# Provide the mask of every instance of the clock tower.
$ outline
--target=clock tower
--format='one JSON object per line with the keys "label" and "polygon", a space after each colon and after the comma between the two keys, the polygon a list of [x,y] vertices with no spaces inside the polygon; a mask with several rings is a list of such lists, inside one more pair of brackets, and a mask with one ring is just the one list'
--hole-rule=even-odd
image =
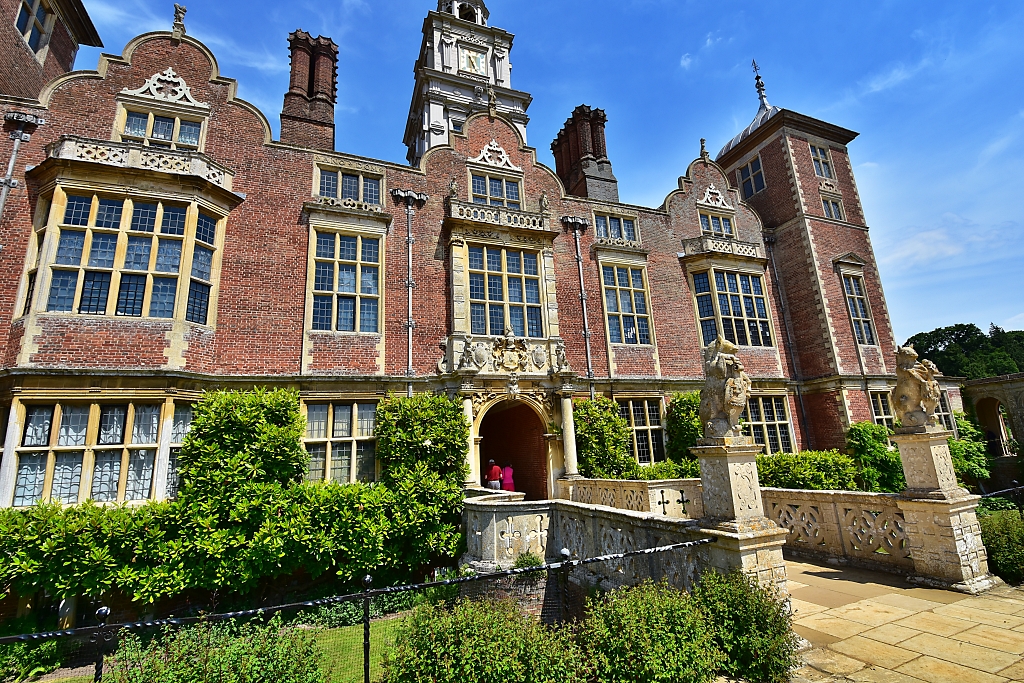
{"label": "clock tower", "polygon": [[526,141],[527,111],[532,98],[528,93],[512,89],[510,55],[514,35],[488,25],[489,13],[483,0],[439,0],[437,11],[430,11],[423,24],[423,42],[414,72],[416,80],[404,140],[408,149],[407,158],[411,165],[417,165],[428,149],[448,143],[450,134],[461,134],[468,116],[480,112],[499,114],[511,121]]}

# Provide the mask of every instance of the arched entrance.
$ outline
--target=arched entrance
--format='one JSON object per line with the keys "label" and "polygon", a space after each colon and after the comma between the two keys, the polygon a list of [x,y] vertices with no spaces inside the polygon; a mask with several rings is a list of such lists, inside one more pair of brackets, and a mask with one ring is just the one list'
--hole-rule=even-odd
{"label": "arched entrance", "polygon": [[989,453],[994,457],[1010,455],[1007,445],[1007,432],[1004,417],[1004,410],[1000,401],[993,397],[987,397],[976,401],[975,410],[978,420],[987,440]]}
{"label": "arched entrance", "polygon": [[507,400],[493,405],[484,416],[480,426],[480,472],[486,472],[488,461],[492,459],[500,466],[511,465],[516,490],[526,494],[526,500],[543,500],[550,497],[547,490],[548,468],[548,449],[544,434],[544,425],[537,413],[527,404],[519,401]]}

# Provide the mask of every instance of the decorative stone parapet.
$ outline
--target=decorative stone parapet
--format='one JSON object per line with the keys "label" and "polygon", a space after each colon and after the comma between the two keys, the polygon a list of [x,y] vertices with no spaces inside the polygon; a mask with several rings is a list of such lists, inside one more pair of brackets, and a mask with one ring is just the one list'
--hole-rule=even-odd
{"label": "decorative stone parapet", "polygon": [[707,254],[721,254],[760,259],[765,258],[762,245],[755,243],[744,242],[728,238],[704,235],[700,237],[682,240],[683,251],[677,255],[680,259],[692,256],[701,256]]}
{"label": "decorative stone parapet", "polygon": [[972,495],[957,485],[947,441],[953,433],[928,426],[898,428],[892,439],[898,445],[908,488],[900,497],[899,504],[905,518],[908,543],[914,564],[915,580],[921,583],[946,587],[969,593],[979,593],[1001,582],[989,573],[986,551],[982,541],[976,510],[980,496]]}
{"label": "decorative stone parapet", "polygon": [[574,482],[571,501],[599,505],[684,519],[698,519],[704,516],[700,479],[649,480],[580,479]]}
{"label": "decorative stone parapet", "polygon": [[822,491],[762,488],[761,493],[765,515],[788,532],[785,547],[798,553],[836,563],[909,572],[914,571],[906,529],[906,523],[898,494],[843,491]]}
{"label": "decorative stone parapet", "polygon": [[544,213],[536,213],[502,207],[484,205],[461,201],[450,197],[448,203],[449,216],[454,219],[469,221],[511,228],[548,231],[552,229],[550,217]]}
{"label": "decorative stone parapet", "polygon": [[191,151],[181,151],[142,146],[138,144],[105,141],[65,135],[46,147],[47,155],[51,158],[84,161],[115,167],[149,170],[200,177],[227,190],[231,190],[234,173],[229,169],[219,164],[203,153]]}

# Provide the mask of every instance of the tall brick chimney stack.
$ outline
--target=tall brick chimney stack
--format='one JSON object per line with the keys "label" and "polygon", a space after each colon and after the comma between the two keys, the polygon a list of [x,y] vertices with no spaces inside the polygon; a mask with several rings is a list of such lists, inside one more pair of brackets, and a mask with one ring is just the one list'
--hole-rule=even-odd
{"label": "tall brick chimney stack", "polygon": [[291,56],[291,69],[289,89],[284,96],[284,104],[281,116],[281,142],[307,147],[334,151],[335,136],[334,107],[336,100],[338,46],[329,38],[321,36],[315,38],[300,29],[292,33],[288,37]]}
{"label": "tall brick chimney stack", "polygon": [[617,184],[607,152],[605,136],[606,113],[600,109],[592,109],[586,105],[580,105],[574,109],[571,117],[567,120],[551,146],[556,161],[556,172],[569,194],[615,202],[619,202]]}

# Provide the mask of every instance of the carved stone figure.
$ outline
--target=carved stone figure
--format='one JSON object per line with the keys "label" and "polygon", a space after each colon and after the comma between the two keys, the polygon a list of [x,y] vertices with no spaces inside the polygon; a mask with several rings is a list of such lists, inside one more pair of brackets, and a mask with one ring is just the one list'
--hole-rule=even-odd
{"label": "carved stone figure", "polygon": [[444,339],[439,342],[439,347],[442,353],[441,357],[437,363],[437,369],[439,374],[446,374],[448,371],[448,352],[447,354],[448,343],[448,339]]}
{"label": "carved stone figure", "polygon": [[535,345],[531,351],[531,359],[535,367],[539,370],[545,367],[547,360],[547,351],[543,346]]}
{"label": "carved stone figure", "polygon": [[518,396],[520,392],[520,388],[518,382],[518,375],[515,371],[509,374],[508,385],[508,394],[513,397]]}
{"label": "carved stone figure", "polygon": [[539,198],[539,202],[540,212],[544,213],[549,211],[549,201],[547,196],[545,192],[542,192]]}
{"label": "carved stone figure", "polygon": [[175,3],[174,6],[174,24],[182,24],[187,10],[185,6]]}
{"label": "carved stone figure", "polygon": [[746,406],[750,392],[751,382],[736,354],[738,347],[720,336],[703,350],[705,377],[705,384],[701,394],[699,413],[704,429],[705,441],[740,436],[739,419]]}
{"label": "carved stone figure", "polygon": [[458,186],[456,177],[452,176],[449,183],[448,190],[449,198],[456,199],[458,195]]}
{"label": "carved stone figure", "polygon": [[525,371],[529,362],[529,353],[525,339],[516,339],[511,327],[506,327],[504,336],[494,341],[493,352],[495,370],[503,369],[509,371]]}
{"label": "carved stone figure", "polygon": [[935,377],[941,375],[935,364],[928,360],[917,361],[918,355],[912,346],[897,347],[897,382],[894,394],[894,409],[897,417],[905,428],[936,427],[935,411],[940,401],[940,389]]}
{"label": "carved stone figure", "polygon": [[565,346],[563,342],[559,341],[556,346],[555,351],[555,370],[558,372],[565,372],[570,370],[567,360]]}

